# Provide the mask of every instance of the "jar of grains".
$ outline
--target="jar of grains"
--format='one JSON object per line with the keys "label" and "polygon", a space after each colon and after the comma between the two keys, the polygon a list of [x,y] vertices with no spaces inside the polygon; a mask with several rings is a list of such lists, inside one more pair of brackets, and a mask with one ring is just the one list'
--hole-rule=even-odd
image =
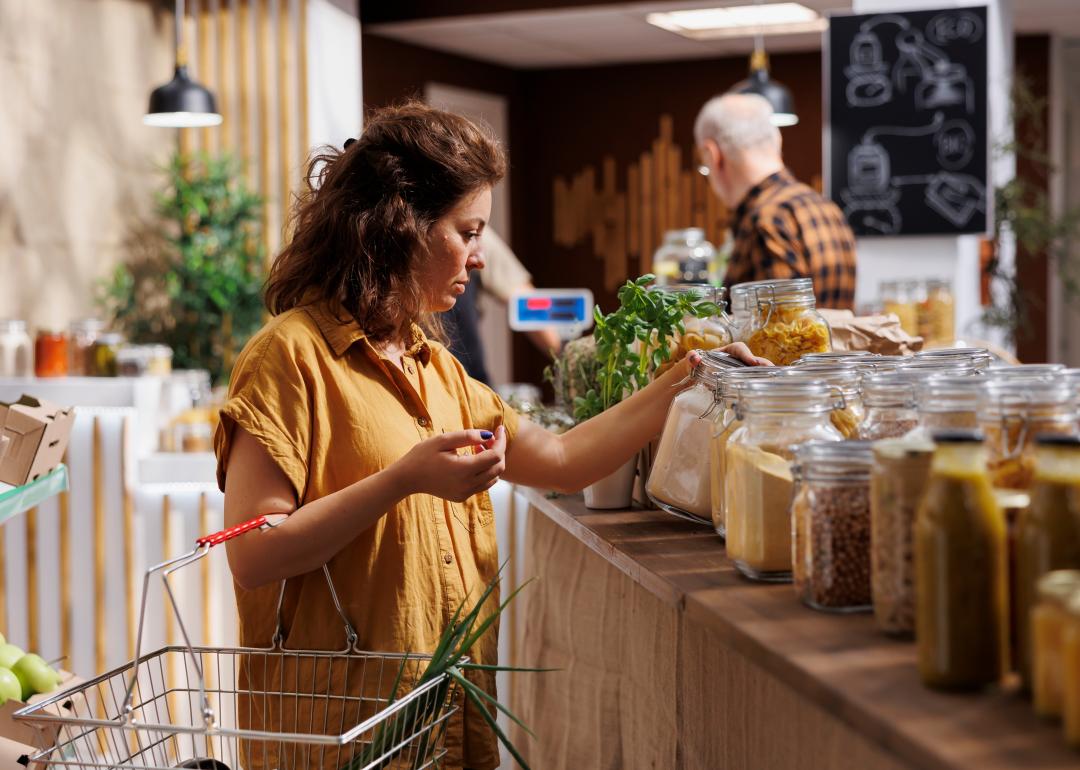
{"label": "jar of grains", "polygon": [[715,532],[722,537],[726,536],[724,501],[725,450],[730,436],[738,426],[735,416],[738,386],[742,383],[753,380],[775,377],[781,370],[775,367],[749,367],[730,369],[721,373],[719,387],[720,403],[714,414],[709,451],[711,506],[711,516]]}
{"label": "jar of grains", "polygon": [[863,401],[865,408],[865,416],[860,427],[861,438],[868,440],[902,437],[918,425],[915,397],[915,382],[911,377],[895,372],[873,375],[863,379]]}
{"label": "jar of grains", "polygon": [[1040,578],[1036,587],[1037,604],[1033,607],[1030,619],[1032,631],[1032,694],[1034,711],[1040,716],[1052,718],[1061,716],[1063,695],[1063,638],[1066,620],[1066,603],[1075,594],[1080,593],[1080,569],[1050,571]]}
{"label": "jar of grains", "polygon": [[785,375],[803,378],[821,380],[834,387],[842,398],[842,405],[830,415],[833,426],[847,439],[858,439],[860,426],[865,416],[862,393],[862,369],[855,360],[837,363],[807,364],[783,370]]}
{"label": "jar of grains", "polygon": [[888,634],[904,637],[914,636],[916,603],[913,529],[917,512],[926,488],[934,445],[927,440],[914,437],[880,440],[874,443],[870,485],[871,529],[871,566],[873,607],[878,627]]}
{"label": "jar of grains", "polygon": [[870,473],[872,458],[870,441],[806,442],[797,448],[794,472],[796,488],[792,505],[793,542],[793,579],[796,592],[802,602],[815,609],[837,612],[865,611],[871,609],[871,570]]}
{"label": "jar of grains", "polygon": [[842,441],[843,437],[830,422],[830,413],[839,406],[835,388],[821,381],[787,377],[777,377],[739,384],[735,410],[739,425],[730,436],[725,450],[724,475],[727,553],[742,574],[754,580],[785,582],[791,580],[792,558],[792,526],[790,512],[793,489],[792,465],[796,445],[809,441]]}
{"label": "jar of grains", "polygon": [[807,278],[741,283],[731,288],[730,296],[737,338],[745,342],[754,354],[766,358],[776,365],[790,365],[808,353],[825,352],[831,350],[831,333],[828,324],[817,311],[812,279]]}

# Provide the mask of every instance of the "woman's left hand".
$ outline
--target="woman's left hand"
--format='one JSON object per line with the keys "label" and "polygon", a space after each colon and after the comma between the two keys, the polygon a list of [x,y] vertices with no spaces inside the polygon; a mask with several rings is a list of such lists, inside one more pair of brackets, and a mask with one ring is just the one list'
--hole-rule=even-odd
{"label": "woman's left hand", "polygon": [[722,346],[719,350],[732,356],[742,361],[750,366],[773,366],[773,363],[767,359],[756,356],[752,353],[745,343],[737,342],[723,347]]}

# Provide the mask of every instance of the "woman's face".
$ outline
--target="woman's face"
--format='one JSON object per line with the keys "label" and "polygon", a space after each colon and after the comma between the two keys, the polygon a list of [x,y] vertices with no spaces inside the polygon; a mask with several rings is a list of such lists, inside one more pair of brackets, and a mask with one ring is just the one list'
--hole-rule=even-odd
{"label": "woman's face", "polygon": [[469,271],[484,268],[484,261],[480,238],[490,214],[492,197],[490,187],[485,187],[463,198],[444,216],[436,222],[428,236],[428,256],[420,267],[420,280],[427,293],[427,312],[443,312],[451,309],[464,291],[469,279]]}

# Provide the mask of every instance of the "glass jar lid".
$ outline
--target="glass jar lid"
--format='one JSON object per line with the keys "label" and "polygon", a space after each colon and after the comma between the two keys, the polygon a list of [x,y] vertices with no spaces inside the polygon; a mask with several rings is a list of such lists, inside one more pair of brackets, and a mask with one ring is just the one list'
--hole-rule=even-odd
{"label": "glass jar lid", "polygon": [[741,413],[805,414],[810,415],[826,414],[843,407],[843,400],[838,388],[820,379],[806,379],[782,376],[739,383],[736,388],[736,410]]}
{"label": "glass jar lid", "polygon": [[871,373],[878,373],[895,372],[902,366],[912,360],[910,356],[896,355],[873,355],[868,357],[853,359],[858,366],[864,373],[864,375]]}
{"label": "glass jar lid", "polygon": [[1048,380],[1024,378],[1000,380],[981,378],[983,382],[978,392],[978,413],[980,419],[992,419],[1004,416],[1034,416],[1034,413],[1051,411],[1057,413],[1067,410],[1074,411],[1075,391],[1067,382],[1060,380]]}
{"label": "glass jar lid", "polygon": [[1021,364],[1019,365],[1008,365],[991,367],[984,371],[984,376],[998,380],[1021,379],[1047,379],[1060,377],[1065,370],[1064,364]]}
{"label": "glass jar lid", "polygon": [[26,321],[17,319],[0,319],[0,333],[25,333],[27,326]]}
{"label": "glass jar lid", "polygon": [[1072,569],[1054,570],[1046,573],[1037,581],[1037,590],[1039,598],[1063,607],[1067,600],[1080,591],[1080,570]]}
{"label": "glass jar lid", "polygon": [[811,302],[815,300],[812,278],[796,278],[748,282],[737,284],[730,289],[729,293],[733,309],[744,310],[752,310],[761,305]]}
{"label": "glass jar lid", "polygon": [[805,364],[801,366],[781,369],[784,377],[803,377],[820,380],[841,389],[846,397],[856,395],[860,392],[862,377],[862,371],[857,363],[853,361],[829,363],[815,363]]}
{"label": "glass jar lid", "polygon": [[956,348],[942,348],[920,351],[915,354],[915,358],[919,360],[947,361],[958,362],[967,362],[971,364],[978,370],[989,368],[994,358],[987,349],[974,347],[958,347]]}
{"label": "glass jar lid", "polygon": [[96,345],[107,346],[117,346],[121,345],[126,341],[123,335],[117,332],[106,332],[98,336],[95,342]]}
{"label": "glass jar lid", "polygon": [[873,441],[849,440],[840,442],[813,441],[800,444],[795,451],[796,462],[795,473],[805,480],[861,482],[868,482],[873,464]]}
{"label": "glass jar lid", "polygon": [[98,318],[85,318],[83,319],[76,319],[69,324],[69,331],[74,335],[93,334],[97,334],[103,331],[106,325]]}
{"label": "glass jar lid", "polygon": [[916,380],[899,372],[887,372],[865,376],[862,382],[863,400],[866,407],[912,409],[916,404]]}
{"label": "glass jar lid", "polygon": [[980,388],[984,382],[983,378],[975,376],[964,376],[932,377],[914,381],[918,411],[925,413],[948,413],[952,412],[971,413],[976,412]]}
{"label": "glass jar lid", "polygon": [[702,352],[702,361],[693,369],[692,378],[696,381],[705,383],[710,387],[715,388],[719,385],[721,376],[724,372],[746,368],[745,364],[735,357],[716,350]]}
{"label": "glass jar lid", "polygon": [[875,358],[877,356],[869,351],[835,351],[831,352],[823,352],[807,353],[792,365],[795,366],[800,366],[813,363],[832,363],[846,361],[856,359],[863,361]]}
{"label": "glass jar lid", "polygon": [[980,371],[977,365],[969,360],[957,359],[925,359],[913,358],[907,362],[899,364],[897,370],[909,373],[914,377],[927,377],[942,376],[955,377],[976,375]]}

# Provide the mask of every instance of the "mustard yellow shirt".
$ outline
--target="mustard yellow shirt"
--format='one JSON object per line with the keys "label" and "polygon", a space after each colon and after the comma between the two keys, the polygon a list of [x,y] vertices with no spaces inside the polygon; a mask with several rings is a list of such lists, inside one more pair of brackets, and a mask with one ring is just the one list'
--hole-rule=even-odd
{"label": "mustard yellow shirt", "polygon": [[[419,442],[444,432],[505,426],[511,442],[518,427],[518,415],[487,387],[468,377],[460,363],[439,343],[428,340],[416,326],[403,371],[378,353],[355,321],[341,323],[322,302],[285,312],[271,320],[247,345],[238,358],[215,439],[219,485],[223,488],[236,425],[259,441],[291,482],[300,505],[319,499],[391,465]],[[410,495],[338,552],[328,565],[343,608],[359,636],[360,650],[431,653],[457,606],[469,596],[473,601],[497,572],[498,560],[493,512],[487,492],[459,504],[424,494]],[[284,647],[305,650],[341,650],[346,637],[320,570],[287,580],[283,613]],[[498,766],[497,740],[469,702],[447,731],[445,766],[484,769]],[[242,646],[269,647],[276,626],[275,612],[280,585],[248,590],[235,586]],[[497,626],[469,654],[476,663],[497,663]],[[494,674],[472,671],[469,676],[495,696]],[[294,672],[275,672],[270,681],[292,681]],[[294,724],[277,724],[277,729],[294,729]],[[311,763],[332,768],[332,761]],[[241,675],[251,678],[253,665]]]}

